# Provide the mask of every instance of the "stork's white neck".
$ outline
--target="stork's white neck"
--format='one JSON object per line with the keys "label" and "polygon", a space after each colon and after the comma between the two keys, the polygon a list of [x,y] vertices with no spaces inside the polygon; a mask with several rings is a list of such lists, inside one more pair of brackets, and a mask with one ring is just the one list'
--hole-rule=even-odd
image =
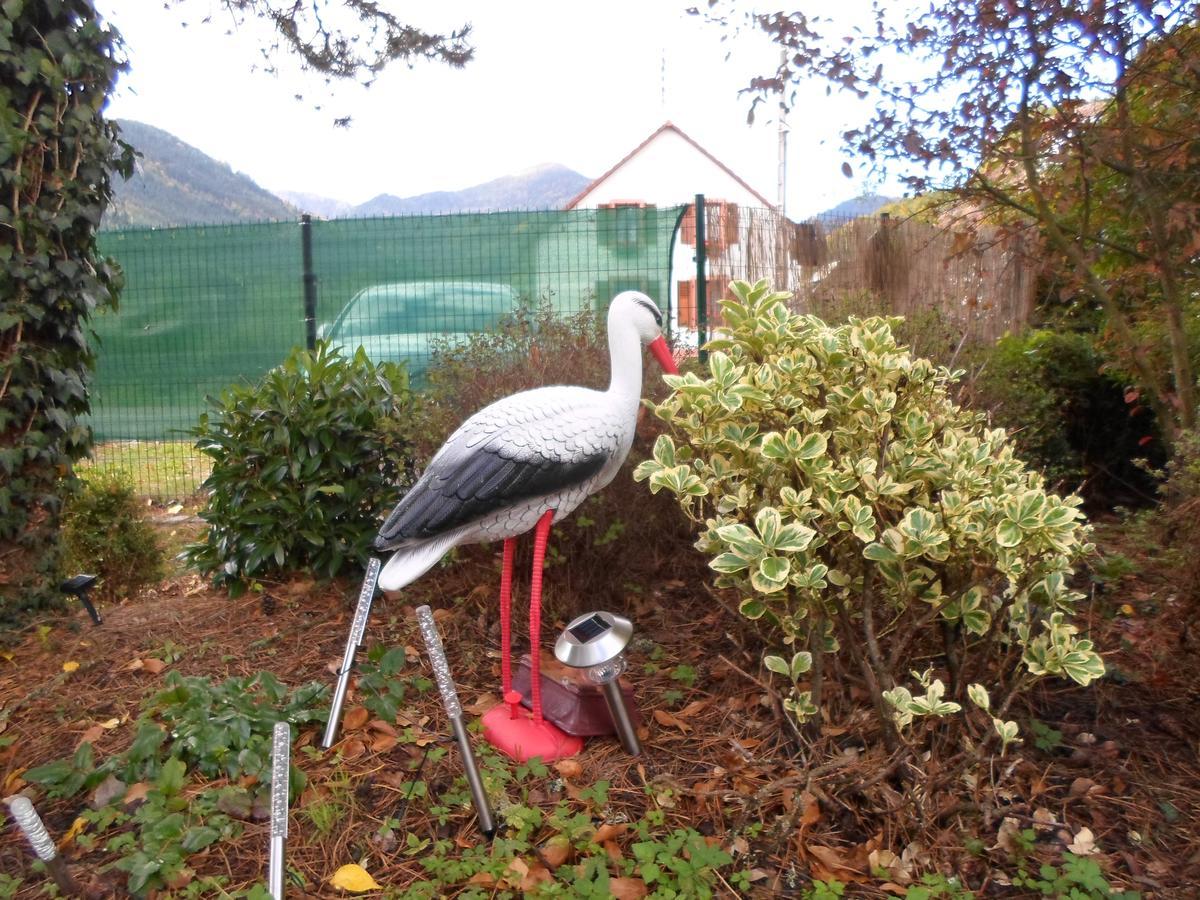
{"label": "stork's white neck", "polygon": [[608,336],[610,356],[611,376],[608,394],[616,403],[636,408],[641,399],[643,358],[641,341],[634,324],[627,319],[610,316],[608,323]]}

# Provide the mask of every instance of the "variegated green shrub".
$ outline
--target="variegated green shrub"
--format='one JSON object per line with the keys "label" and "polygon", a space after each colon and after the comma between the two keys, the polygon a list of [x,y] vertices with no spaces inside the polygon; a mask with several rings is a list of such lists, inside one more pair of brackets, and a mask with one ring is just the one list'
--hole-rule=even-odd
{"label": "variegated green shrub", "polygon": [[685,512],[703,528],[697,546],[710,557],[719,584],[742,592],[741,613],[768,626],[767,635],[787,646],[786,653],[766,656],[765,666],[792,684],[787,706],[803,722],[835,698],[830,683],[859,682],[873,700],[886,736],[922,717],[942,717],[974,709],[971,728],[1007,743],[1016,739],[1016,725],[1002,719],[1012,698],[1039,676],[1058,675],[1085,684],[1104,673],[1101,658],[1069,622],[1079,595],[1067,585],[1074,561],[1088,548],[1078,500],[1048,493],[1041,477],[1015,458],[1005,432],[986,429],[979,415],[957,407],[946,392],[953,376],[895,344],[892,319],[870,318],[834,327],[789,309],[788,294],[773,292],[767,284],[735,282],[722,306],[723,330],[709,345],[708,374],[668,377],[674,392],[655,409],[679,438],[663,435],[634,477],[676,494]]}

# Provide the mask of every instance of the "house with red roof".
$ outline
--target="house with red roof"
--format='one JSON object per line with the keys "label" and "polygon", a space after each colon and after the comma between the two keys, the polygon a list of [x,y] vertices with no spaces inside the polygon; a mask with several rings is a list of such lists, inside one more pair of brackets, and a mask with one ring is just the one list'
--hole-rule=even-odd
{"label": "house with red roof", "polygon": [[[747,266],[751,256],[758,265],[775,256],[776,236],[787,221],[779,212],[776,205],[674,123],[666,122],[580,192],[564,209],[599,209],[633,234],[648,208],[664,209],[693,201],[696,194],[704,194],[709,320],[731,277],[753,277]],[[685,338],[697,327],[696,227],[692,203],[681,217],[674,236],[669,303],[672,323],[678,335]],[[641,287],[632,283],[612,287]]]}

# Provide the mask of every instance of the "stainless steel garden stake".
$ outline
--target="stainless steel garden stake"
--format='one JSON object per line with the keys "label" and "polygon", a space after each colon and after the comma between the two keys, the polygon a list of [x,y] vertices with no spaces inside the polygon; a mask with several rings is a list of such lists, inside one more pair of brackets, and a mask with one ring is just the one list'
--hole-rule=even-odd
{"label": "stainless steel garden stake", "polygon": [[274,725],[272,749],[271,820],[268,880],[268,889],[273,900],[284,900],[285,847],[288,830],[289,784],[291,730],[288,722],[278,722]]}
{"label": "stainless steel garden stake", "polygon": [[490,839],[495,835],[495,826],[485,790],[463,719],[463,712],[445,655],[443,645],[429,605],[423,605],[416,610],[419,627],[425,642],[431,665],[463,762],[467,779],[476,810],[480,830]]}
{"label": "stainless steel garden stake", "polygon": [[381,568],[381,561],[373,556],[369,562],[357,604],[332,701],[326,728],[322,740],[322,748],[329,749],[336,741],[343,707],[357,651],[362,642]]}
{"label": "stainless steel garden stake", "polygon": [[60,890],[65,894],[71,895],[82,894],[82,889],[70,873],[64,860],[58,853],[55,845],[29,798],[21,795],[16,795],[6,799],[10,812],[38,858],[43,861],[47,870]]}

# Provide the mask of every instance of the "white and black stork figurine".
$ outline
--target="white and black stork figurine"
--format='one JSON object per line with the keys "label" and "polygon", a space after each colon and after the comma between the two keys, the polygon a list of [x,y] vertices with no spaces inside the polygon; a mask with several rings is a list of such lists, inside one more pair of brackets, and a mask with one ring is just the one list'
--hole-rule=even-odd
{"label": "white and black stork figurine", "polygon": [[[502,683],[505,702],[484,716],[484,737],[518,761],[538,756],[548,760],[578,753],[580,742],[543,719],[540,678],[540,618],[543,562],[552,520],[566,516],[613,479],[628,454],[634,435],[642,388],[642,347],[646,345],[665,371],[678,372],[662,333],[662,316],[653,301],[641,292],[625,291],[613,298],[607,320],[612,381],[605,392],[573,386],[551,386],[517,393],[493,403],[465,421],[437,452],[423,474],[386,519],[374,543],[377,550],[393,552],[378,578],[380,591],[398,591],[424,574],[453,546],[495,540],[504,540],[500,596],[502,644]],[[520,696],[512,691],[510,648],[512,567],[517,536],[535,530],[530,603],[531,667],[531,715],[520,708]]]}

